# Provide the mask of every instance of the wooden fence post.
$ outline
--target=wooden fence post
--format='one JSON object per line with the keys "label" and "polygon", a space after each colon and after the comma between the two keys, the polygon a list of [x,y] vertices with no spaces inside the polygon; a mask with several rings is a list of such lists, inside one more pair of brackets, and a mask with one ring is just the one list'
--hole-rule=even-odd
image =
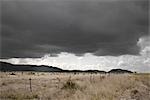
{"label": "wooden fence post", "polygon": [[32,92],[31,80],[31,78],[29,78],[30,84],[30,91]]}

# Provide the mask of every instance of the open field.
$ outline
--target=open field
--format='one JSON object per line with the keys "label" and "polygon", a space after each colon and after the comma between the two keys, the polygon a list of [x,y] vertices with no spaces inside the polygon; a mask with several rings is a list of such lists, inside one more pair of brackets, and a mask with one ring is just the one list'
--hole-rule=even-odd
{"label": "open field", "polygon": [[[15,75],[11,74],[12,72],[0,72],[0,100],[25,100],[23,99],[30,100],[62,100],[150,100],[150,74],[101,74],[79,73],[53,73],[23,72],[13,72]],[[30,77],[31,79],[31,88],[30,85]]]}

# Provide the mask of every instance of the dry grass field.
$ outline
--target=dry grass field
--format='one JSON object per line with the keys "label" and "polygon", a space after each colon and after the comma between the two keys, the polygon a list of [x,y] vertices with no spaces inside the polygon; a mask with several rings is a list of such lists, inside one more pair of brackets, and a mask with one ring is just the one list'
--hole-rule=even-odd
{"label": "dry grass field", "polygon": [[[101,74],[79,73],[73,74],[75,73],[53,73],[31,72],[13,72],[14,74],[10,72],[0,72],[0,100],[150,100],[150,74]],[[30,86],[30,77],[31,79],[31,89]]]}

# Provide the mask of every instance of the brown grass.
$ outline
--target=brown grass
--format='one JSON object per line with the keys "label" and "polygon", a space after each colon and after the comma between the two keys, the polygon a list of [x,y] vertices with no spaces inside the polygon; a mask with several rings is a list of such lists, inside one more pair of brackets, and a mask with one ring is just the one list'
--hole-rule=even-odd
{"label": "brown grass", "polygon": [[[150,100],[150,74],[117,74],[119,75],[111,74],[112,75],[106,74],[91,74],[87,73],[85,74],[79,73],[81,74],[65,73],[40,73],[34,72],[34,75],[30,72],[23,72],[25,73],[17,72],[12,72],[16,75],[11,75],[11,73],[5,72],[6,73],[0,72],[0,100],[24,100],[22,99],[41,100]],[[31,77],[32,81],[31,79],[32,93],[30,90],[30,84],[29,80]]]}

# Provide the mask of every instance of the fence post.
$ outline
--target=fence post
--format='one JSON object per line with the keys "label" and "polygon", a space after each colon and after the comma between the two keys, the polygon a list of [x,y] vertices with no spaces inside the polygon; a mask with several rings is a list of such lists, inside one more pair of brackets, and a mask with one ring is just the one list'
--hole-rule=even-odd
{"label": "fence post", "polygon": [[30,84],[30,91],[32,92],[31,80],[31,78],[29,78]]}

